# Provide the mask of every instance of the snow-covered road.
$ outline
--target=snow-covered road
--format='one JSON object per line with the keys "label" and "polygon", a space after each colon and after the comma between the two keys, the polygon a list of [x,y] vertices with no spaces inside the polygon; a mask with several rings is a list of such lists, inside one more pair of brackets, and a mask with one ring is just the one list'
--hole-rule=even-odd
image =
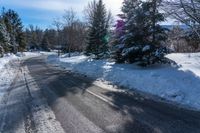
{"label": "snow-covered road", "polygon": [[13,65],[9,68],[15,70],[16,77],[14,75],[14,81],[8,89],[4,88],[3,95],[0,104],[0,133],[65,133],[106,133],[104,132],[113,133],[132,133],[133,131],[137,133],[159,133],[163,132],[170,133],[200,133],[200,112],[188,110],[182,108],[178,108],[173,105],[161,102],[155,101],[149,98],[142,96],[136,92],[131,94],[127,93],[110,90],[93,84],[94,80],[86,77],[82,75],[73,73],[45,63],[46,56],[37,56],[39,57],[32,58],[20,63],[19,61],[12,61]]}
{"label": "snow-covered road", "polygon": [[37,86],[35,82],[28,73],[28,69],[25,67],[21,67],[17,72],[17,76],[16,76],[14,81],[11,85],[9,89],[6,91],[0,103],[0,132],[5,133],[36,133],[34,132],[41,133],[64,133],[64,132],[59,122],[56,121],[55,116],[51,109],[48,105],[45,98],[41,96],[41,92],[39,88]]}
{"label": "snow-covered road", "polygon": [[5,64],[2,70],[2,76],[1,74],[2,79],[0,83],[0,95],[1,93],[0,100],[0,133],[36,133],[34,132],[41,133],[65,133],[61,126],[59,122],[57,122],[54,113],[48,105],[45,98],[41,96],[41,92],[34,80],[29,74],[27,67],[21,65],[21,61],[17,57],[13,58],[6,59],[7,62],[5,62],[5,57],[4,60]]}
{"label": "snow-covered road", "polygon": [[182,108],[178,108],[175,106],[161,102],[155,101],[149,98],[144,97],[135,92],[131,94],[122,92],[115,91],[103,88],[104,87],[93,84],[94,80],[85,76],[61,69],[45,63],[44,57],[39,57],[26,61],[24,64],[28,67],[30,74],[36,81],[40,87],[44,95],[48,100],[48,102],[58,119],[67,133],[133,133],[182,133],[200,133],[200,113],[195,111],[187,110]]}

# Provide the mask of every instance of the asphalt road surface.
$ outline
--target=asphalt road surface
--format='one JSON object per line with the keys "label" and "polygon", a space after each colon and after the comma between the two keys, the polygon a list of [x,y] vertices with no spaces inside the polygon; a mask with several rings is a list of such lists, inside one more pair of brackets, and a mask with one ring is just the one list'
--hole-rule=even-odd
{"label": "asphalt road surface", "polygon": [[19,69],[16,73],[16,78],[4,96],[3,100],[0,104],[0,133],[7,133],[68,133],[155,133],[200,133],[200,112],[192,111],[176,107],[176,106],[160,102],[155,102],[155,101],[141,96],[136,93],[131,94],[115,91],[108,90],[94,85],[93,83],[94,79],[92,79],[60,69],[45,63],[45,56],[40,56],[42,57],[31,58],[19,64]]}

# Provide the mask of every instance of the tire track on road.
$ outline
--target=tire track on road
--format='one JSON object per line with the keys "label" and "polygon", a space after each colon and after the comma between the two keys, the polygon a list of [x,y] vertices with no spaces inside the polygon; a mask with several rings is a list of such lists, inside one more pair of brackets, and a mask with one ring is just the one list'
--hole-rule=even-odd
{"label": "tire track on road", "polygon": [[27,81],[26,74],[24,68],[21,68],[21,70],[24,80],[28,94],[28,98],[24,100],[26,101],[24,103],[27,108],[28,113],[24,116],[26,116],[25,119],[25,132],[28,133],[34,133],[36,132],[36,128],[35,123],[33,117],[32,108],[31,110],[32,106],[31,108],[33,98],[31,94],[31,92]]}

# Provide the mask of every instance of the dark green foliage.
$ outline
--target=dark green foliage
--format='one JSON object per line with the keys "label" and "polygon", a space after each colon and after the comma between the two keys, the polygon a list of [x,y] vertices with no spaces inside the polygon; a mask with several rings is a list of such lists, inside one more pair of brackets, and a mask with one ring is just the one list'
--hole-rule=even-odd
{"label": "dark green foliage", "polygon": [[57,40],[56,36],[57,38],[56,34],[56,30],[52,29],[46,29],[44,33],[43,39],[41,45],[43,50],[49,50],[47,49],[52,48],[53,50],[54,46],[55,45],[57,44]]}
{"label": "dark green foliage", "polygon": [[102,1],[102,0],[97,1],[99,2],[94,1],[89,7],[90,8],[89,17],[89,25],[87,41],[86,54],[88,55],[93,54],[97,57],[95,58],[101,58],[106,56],[107,53],[108,55],[108,42],[107,38],[108,34],[108,26],[109,28],[108,22],[109,17],[107,12],[105,8],[105,6]]}
{"label": "dark green foliage", "polygon": [[31,50],[39,50],[40,48],[41,43],[42,43],[44,32],[43,30],[37,27],[35,27],[32,25],[30,25],[29,28],[26,29],[25,33],[27,44],[27,48]]}
{"label": "dark green foliage", "polygon": [[49,51],[48,50],[50,44],[49,43],[48,37],[46,36],[44,36],[41,44],[41,49],[45,51]]}
{"label": "dark green foliage", "polygon": [[0,46],[0,58],[4,56],[4,50],[2,46]]}
{"label": "dark green foliage", "polygon": [[1,52],[9,52],[11,46],[10,41],[10,37],[9,33],[8,33],[5,25],[3,20],[1,18],[0,23],[0,42]]}
{"label": "dark green foliage", "polygon": [[21,51],[25,50],[26,46],[25,35],[23,31],[23,27],[20,17],[19,19],[19,15],[14,11],[10,9],[7,11],[4,10],[6,9],[3,9],[2,14],[2,20],[5,25],[6,29],[7,33],[8,32],[10,40],[10,44],[12,44],[9,46],[12,46],[10,52],[16,53],[18,50]]}
{"label": "dark green foliage", "polygon": [[140,65],[144,66],[155,63],[160,62],[164,59],[164,52],[167,50],[161,46],[162,42],[164,42],[165,41],[167,37],[165,31],[166,29],[162,28],[158,23],[164,21],[164,19],[163,14],[159,13],[158,9],[160,2],[159,0],[152,0],[144,2],[137,0],[126,0],[123,4],[122,10],[124,14],[125,18],[124,20],[126,24],[125,25],[125,34],[120,38],[122,38],[120,44],[121,46],[123,44],[123,48],[121,47],[118,53],[119,55],[121,51],[121,54],[122,58],[118,58],[117,61],[120,62],[124,61],[125,62],[132,63],[136,62]]}
{"label": "dark green foliage", "polygon": [[55,45],[57,44],[57,40],[56,36],[57,38],[56,34],[56,30],[52,29],[46,29],[44,32],[43,38],[41,43],[40,46],[41,50],[49,51],[51,47],[53,50],[54,46]]}

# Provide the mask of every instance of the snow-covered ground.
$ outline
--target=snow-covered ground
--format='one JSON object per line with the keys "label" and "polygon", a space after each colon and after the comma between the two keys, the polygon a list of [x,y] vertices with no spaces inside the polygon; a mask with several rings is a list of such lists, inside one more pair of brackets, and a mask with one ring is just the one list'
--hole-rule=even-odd
{"label": "snow-covered ground", "polygon": [[13,67],[9,64],[8,65],[9,61],[13,60],[17,60],[17,56],[13,55],[5,55],[5,57],[4,58],[0,58],[0,100],[1,102],[1,97],[4,95],[5,91],[5,89],[8,89],[15,76],[14,75],[16,71],[16,70],[11,68]]}
{"label": "snow-covered ground", "polygon": [[200,100],[198,100],[200,96],[200,53],[187,54],[183,54],[170,54],[166,56],[175,62],[179,65],[170,65],[154,66],[146,68],[142,68],[131,64],[116,64],[113,62],[106,60],[94,60],[90,58],[83,55],[75,56],[69,58],[65,55],[59,58],[54,55],[49,56],[47,60],[48,62],[65,68],[65,69],[84,74],[96,79],[95,83],[99,83],[102,81],[108,84],[113,84],[126,87],[130,89],[136,89],[143,92],[151,94],[156,95],[163,98],[194,109],[200,109]]}
{"label": "snow-covered ground", "polygon": [[35,52],[36,53],[29,52],[26,52],[22,53],[17,53],[16,55],[12,54],[7,54],[2,58],[0,58],[0,102],[1,100],[1,95],[2,97],[7,90],[14,79],[19,68],[19,63],[21,59],[29,58],[34,57],[40,55],[41,55],[41,53]]}
{"label": "snow-covered ground", "polygon": [[[21,66],[20,64],[21,60],[27,59],[32,57],[36,57],[36,56],[53,54],[54,53],[38,52],[33,53],[29,52],[19,53],[15,55],[13,54],[8,54],[1,58],[0,59],[0,119],[1,117],[0,126],[0,132],[8,132],[23,133],[27,132],[48,133],[53,133],[57,132],[60,133],[64,133],[64,130],[56,119],[55,115],[51,109],[48,105],[46,99],[42,95],[40,88],[37,85],[35,81],[31,76],[27,66]],[[34,126],[31,124],[34,123]]]}

